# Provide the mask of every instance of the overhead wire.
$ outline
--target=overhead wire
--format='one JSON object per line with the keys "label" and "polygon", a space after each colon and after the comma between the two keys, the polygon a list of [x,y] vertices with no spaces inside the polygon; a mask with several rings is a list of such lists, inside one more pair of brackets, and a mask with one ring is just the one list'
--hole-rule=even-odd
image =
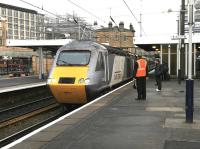
{"label": "overhead wire", "polygon": [[59,18],[61,18],[64,19],[58,15],[53,13],[49,11],[39,7],[28,2],[23,0],[20,0],[20,1],[29,5],[36,8],[48,13],[55,16]]}
{"label": "overhead wire", "polygon": [[106,23],[106,21],[97,16],[91,12],[87,10],[79,5],[75,3],[70,0],[68,0],[69,2],[77,7],[91,15],[105,23]]}
{"label": "overhead wire", "polygon": [[[56,14],[44,9],[39,7],[24,0],[18,0],[29,5],[36,8],[48,13],[57,17],[58,18],[64,19],[66,18],[62,17],[61,16]],[[74,21],[77,25],[78,23]],[[70,20],[70,22],[71,22],[71,21]]]}
{"label": "overhead wire", "polygon": [[[133,17],[134,17],[138,24],[141,22],[139,21],[138,20],[132,11],[129,6],[126,2],[127,1],[123,0],[124,3],[128,9],[131,13]],[[145,35],[147,34],[145,32],[142,26],[142,30]]]}
{"label": "overhead wire", "polygon": [[[61,16],[51,12],[47,10],[43,9],[43,7],[41,8],[24,0],[18,0],[29,5],[36,8],[48,13],[52,15],[58,17],[56,18],[66,19],[62,17]],[[78,23],[78,22],[74,20],[73,23],[74,21],[77,25]],[[87,27],[87,29],[91,30],[92,29]],[[82,27],[81,28],[83,31]],[[72,22],[71,20],[70,22]]]}
{"label": "overhead wire", "polygon": [[[43,5],[42,8],[39,7],[24,0],[20,0],[20,1],[29,5],[36,8],[48,13],[52,15],[58,17],[56,18],[66,19],[64,18],[59,15],[53,13],[47,10],[43,9]],[[92,31],[94,30],[91,28],[85,27],[88,25],[86,24],[82,24],[81,26],[81,24],[74,20],[73,22],[81,27],[80,28],[84,33],[85,31],[85,29]],[[70,22],[71,22],[73,21],[67,20]]]}

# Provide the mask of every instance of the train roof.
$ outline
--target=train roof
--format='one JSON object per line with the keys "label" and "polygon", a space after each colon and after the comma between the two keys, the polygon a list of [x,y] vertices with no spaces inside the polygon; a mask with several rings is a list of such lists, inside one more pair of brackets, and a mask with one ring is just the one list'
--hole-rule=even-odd
{"label": "train roof", "polygon": [[80,41],[74,40],[76,41],[73,41],[65,45],[59,49],[60,51],[65,50],[89,50],[87,49],[92,50],[97,50],[101,49],[108,50],[109,53],[111,53],[124,56],[133,56],[133,54],[120,48],[108,46],[109,45],[99,44],[98,43],[91,41]]}
{"label": "train roof", "polygon": [[105,50],[107,49],[103,46],[99,44],[92,41],[80,41],[74,40],[76,41],[73,41],[61,47],[59,50],[92,50],[105,49]]}
{"label": "train roof", "polygon": [[125,51],[121,48],[114,47],[106,45],[104,45],[103,44],[104,48],[105,46],[109,53],[112,53],[125,56],[133,56],[133,53],[126,51]]}

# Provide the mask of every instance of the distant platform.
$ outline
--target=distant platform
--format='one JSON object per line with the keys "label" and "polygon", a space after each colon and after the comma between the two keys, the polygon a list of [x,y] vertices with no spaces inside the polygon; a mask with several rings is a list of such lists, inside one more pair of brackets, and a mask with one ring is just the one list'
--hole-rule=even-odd
{"label": "distant platform", "polygon": [[0,81],[0,93],[3,93],[13,91],[25,89],[30,88],[42,86],[45,86],[46,84],[46,79],[42,80],[37,77],[39,76],[26,76],[28,77],[23,77],[7,78],[1,78]]}

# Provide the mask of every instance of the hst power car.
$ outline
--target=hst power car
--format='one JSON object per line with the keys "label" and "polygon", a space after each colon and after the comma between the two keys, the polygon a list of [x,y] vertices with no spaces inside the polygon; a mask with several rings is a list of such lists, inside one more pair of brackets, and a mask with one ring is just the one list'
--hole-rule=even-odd
{"label": "hst power car", "polygon": [[100,93],[104,90],[112,87],[115,85],[133,78],[133,69],[134,61],[133,56],[129,53],[121,49],[99,44],[91,41],[72,41],[62,47],[58,50],[51,70],[48,79],[48,84],[50,88],[52,93],[58,102],[62,103],[71,104],[83,104],[89,101],[96,95]]}

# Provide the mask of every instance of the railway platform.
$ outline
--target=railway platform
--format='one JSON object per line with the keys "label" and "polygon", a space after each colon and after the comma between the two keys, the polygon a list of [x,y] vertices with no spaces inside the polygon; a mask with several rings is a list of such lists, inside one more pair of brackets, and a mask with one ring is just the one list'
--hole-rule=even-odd
{"label": "railway platform", "polygon": [[22,77],[8,78],[1,78],[0,81],[0,93],[2,93],[12,91],[24,89],[29,88],[35,87],[42,86],[46,85],[46,79],[42,79],[42,80],[37,77],[39,76],[30,76],[26,77]]}
{"label": "railway platform", "polygon": [[58,120],[34,132],[15,142],[16,146],[9,146],[13,149],[71,149],[108,149],[199,149],[200,143],[200,81],[195,79],[194,90],[194,123],[192,124],[185,123],[185,83],[183,82],[179,85],[176,80],[174,80],[163,82],[163,87],[161,92],[156,92],[155,80],[147,80],[147,100],[134,100],[137,96],[136,90],[132,88],[130,83],[119,89],[114,91],[108,95],[93,101],[92,103],[64,116]]}

